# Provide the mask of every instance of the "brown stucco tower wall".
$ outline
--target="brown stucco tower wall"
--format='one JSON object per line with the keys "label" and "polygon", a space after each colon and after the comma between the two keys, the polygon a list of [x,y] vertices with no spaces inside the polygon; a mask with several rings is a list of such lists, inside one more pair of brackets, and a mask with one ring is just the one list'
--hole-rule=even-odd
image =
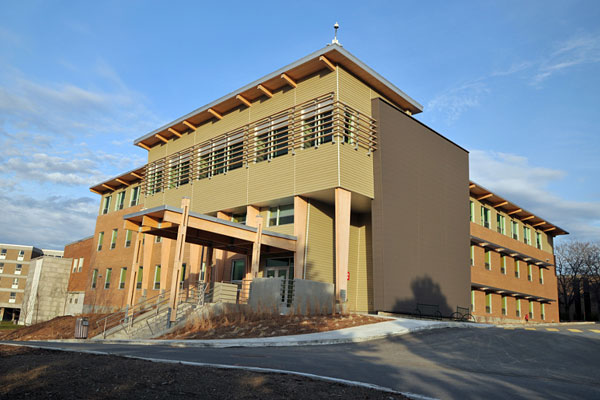
{"label": "brown stucco tower wall", "polygon": [[417,303],[438,304],[443,315],[448,315],[455,311],[457,306],[468,307],[470,303],[470,294],[468,188],[468,152],[381,99],[372,99],[372,114],[378,125],[378,149],[373,153],[374,171],[374,199],[372,203],[373,283],[375,309],[379,311],[402,312],[414,313]]}

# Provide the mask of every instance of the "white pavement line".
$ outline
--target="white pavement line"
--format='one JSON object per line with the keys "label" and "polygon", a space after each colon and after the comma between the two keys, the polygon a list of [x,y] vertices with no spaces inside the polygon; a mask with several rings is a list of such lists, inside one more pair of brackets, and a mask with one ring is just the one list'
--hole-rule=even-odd
{"label": "white pavement line", "polygon": [[100,351],[60,348],[58,347],[11,343],[0,343],[0,344],[18,347],[25,347],[51,350],[99,355],[108,355],[131,359],[136,359],[153,362],[172,364],[178,364],[202,367],[208,367],[222,369],[228,369],[243,370],[262,373],[277,373],[281,374],[301,376],[317,380],[339,383],[351,386],[362,387],[394,394],[400,394],[414,400],[439,400],[435,398],[409,392],[403,392],[374,384],[363,382],[324,376],[314,374],[288,370],[232,365],[196,362],[188,361],[163,359],[128,355]]}

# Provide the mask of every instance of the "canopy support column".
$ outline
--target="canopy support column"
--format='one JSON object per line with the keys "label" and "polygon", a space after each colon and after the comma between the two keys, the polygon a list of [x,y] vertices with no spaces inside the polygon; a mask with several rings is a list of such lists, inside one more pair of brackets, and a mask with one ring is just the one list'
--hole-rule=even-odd
{"label": "canopy support column", "polygon": [[181,204],[182,211],[181,220],[178,229],[175,253],[174,265],[171,283],[170,300],[170,314],[169,325],[176,323],[179,288],[178,289],[181,273],[182,264],[184,253],[184,248],[186,241],[186,237],[188,224],[189,214],[190,198],[184,197]]}

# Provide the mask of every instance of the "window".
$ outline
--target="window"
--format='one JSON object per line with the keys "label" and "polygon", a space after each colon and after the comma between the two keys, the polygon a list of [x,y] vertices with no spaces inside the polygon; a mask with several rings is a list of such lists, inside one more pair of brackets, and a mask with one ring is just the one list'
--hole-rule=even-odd
{"label": "window", "polygon": [[303,148],[317,147],[321,144],[333,141],[333,99],[327,99],[327,100],[316,102],[309,105],[302,110],[302,138]]}
{"label": "window", "polygon": [[123,267],[120,271],[119,285],[119,289],[124,289],[125,287],[125,282],[126,278],[127,268]]}
{"label": "window", "polygon": [[72,272],[75,273],[77,271],[79,259],[75,258],[73,261],[73,263]]}
{"label": "window", "polygon": [[208,178],[234,170],[242,167],[244,159],[244,130],[241,129],[225,137],[221,137],[203,145],[197,149],[198,169],[197,179],[201,179]]}
{"label": "window", "polygon": [[127,230],[126,233],[125,242],[125,246],[123,247],[130,247],[131,243],[132,236],[132,232],[131,230]]}
{"label": "window", "polygon": [[94,289],[96,288],[98,275],[98,269],[94,269],[93,271],[92,278],[91,288]]}
{"label": "window", "polygon": [[475,265],[474,260],[475,247],[476,246],[472,245],[470,247],[471,257],[470,255],[471,266],[473,266]]}
{"label": "window", "polygon": [[488,249],[486,249],[485,252],[485,269],[487,270],[491,270],[491,251]]}
{"label": "window", "polygon": [[244,214],[233,214],[231,220],[233,222],[244,224],[246,223],[246,213],[242,213]]}
{"label": "window", "polygon": [[528,280],[531,281],[532,281],[532,265],[530,264],[527,265],[528,269]]}
{"label": "window", "polygon": [[474,202],[472,201],[470,201],[470,222],[475,222],[474,219]]}
{"label": "window", "polygon": [[524,236],[524,243],[530,245],[531,245],[531,231],[529,227],[525,227],[523,228]]}
{"label": "window", "polygon": [[17,275],[21,275],[22,271],[22,264],[17,264],[15,268],[15,274]]}
{"label": "window", "polygon": [[288,224],[292,224],[294,221],[294,204],[284,205],[270,208],[269,210],[268,227]]}
{"label": "window", "polygon": [[158,160],[158,161],[151,163],[147,165],[147,169],[146,194],[151,195],[158,193],[162,191],[163,183],[163,178],[164,160]]}
{"label": "window", "polygon": [[282,115],[280,114],[259,122],[254,128],[255,162],[270,160],[274,158],[288,154],[288,133],[289,135],[288,124],[289,116],[286,114]]}
{"label": "window", "polygon": [[507,296],[502,296],[502,315],[507,315]]}
{"label": "window", "polygon": [[131,197],[129,206],[131,207],[137,205],[139,201],[140,187],[138,186],[134,187],[133,186],[131,193]]}
{"label": "window", "polygon": [[545,320],[545,305],[544,303],[540,303],[540,316],[542,320]]}
{"label": "window", "polygon": [[15,303],[16,301],[16,293],[14,292],[10,292],[9,303]]}
{"label": "window", "polygon": [[506,275],[506,255],[502,255],[501,258],[501,273],[505,275]]}
{"label": "window", "polygon": [[529,301],[529,318],[532,319],[534,318],[534,303],[533,301]]}
{"label": "window", "polygon": [[112,273],[112,268],[108,268],[106,269],[105,282],[104,289],[109,289],[110,287],[110,281]]}
{"label": "window", "polygon": [[191,176],[191,168],[190,170],[191,159],[194,153],[190,151],[182,151],[171,156],[168,160],[169,188],[175,188],[189,183]]}
{"label": "window", "polygon": [[491,210],[483,206],[481,206],[481,225],[487,228],[490,228],[491,212]]}
{"label": "window", "polygon": [[125,192],[126,191],[122,191],[117,194],[117,197],[115,205],[115,211],[121,210],[124,208]]}
{"label": "window", "polygon": [[156,290],[160,289],[161,269],[161,265],[156,265],[155,267],[154,282],[153,286],[154,290]]}
{"label": "window", "polygon": [[519,238],[519,231],[518,222],[514,220],[512,220],[511,223],[511,234],[513,239],[518,240]]}
{"label": "window", "polygon": [[240,283],[243,279],[245,274],[245,259],[238,259],[232,261],[232,272],[231,281]]}
{"label": "window", "polygon": [[186,275],[186,271],[187,267],[186,263],[182,263],[181,273],[180,282],[183,283],[185,279]]}
{"label": "window", "polygon": [[117,229],[113,229],[112,232],[111,238],[111,242],[110,249],[114,249],[116,247],[117,235]]}
{"label": "window", "polygon": [[23,261],[24,259],[25,252],[24,250],[20,250],[18,254],[17,260],[19,261]]}
{"label": "window", "polygon": [[497,213],[497,232],[503,234],[503,235],[506,234],[505,223],[505,217],[499,213]]}
{"label": "window", "polygon": [[539,268],[539,280],[540,284],[544,284],[544,270],[541,268]]}
{"label": "window", "polygon": [[542,233],[540,232],[536,232],[536,248],[541,249],[542,249]]}
{"label": "window", "polygon": [[0,273],[3,273],[4,271],[4,263],[0,263]]}
{"label": "window", "polygon": [[162,242],[162,237],[158,236],[155,236],[154,239],[155,243],[159,243]]}
{"label": "window", "polygon": [[138,272],[136,284],[136,289],[140,289],[142,288],[143,276],[143,266],[141,266],[138,268]]}
{"label": "window", "polygon": [[516,278],[520,278],[520,262],[519,260],[515,260],[515,276]]}
{"label": "window", "polygon": [[81,272],[81,271],[83,267],[84,259],[83,257],[79,259],[78,271],[76,272]]}
{"label": "window", "polygon": [[100,251],[102,250],[102,246],[104,237],[104,232],[99,232],[99,236],[97,250]]}
{"label": "window", "polygon": [[109,211],[109,210],[111,199],[112,196],[109,195],[104,198],[104,202],[102,212],[103,215],[108,213]]}
{"label": "window", "polygon": [[517,317],[520,317],[521,315],[521,301],[522,300],[518,299],[516,301],[516,308],[515,313]]}
{"label": "window", "polygon": [[472,312],[475,311],[475,291],[473,290],[471,290],[471,310]]}
{"label": "window", "polygon": [[491,293],[487,293],[486,296],[486,313],[492,313],[492,295]]}
{"label": "window", "polygon": [[19,286],[19,280],[18,278],[14,278],[13,281],[11,288],[12,286],[12,288],[17,289]]}
{"label": "window", "polygon": [[0,254],[0,259],[4,259],[6,258],[7,250],[8,249],[1,249]]}

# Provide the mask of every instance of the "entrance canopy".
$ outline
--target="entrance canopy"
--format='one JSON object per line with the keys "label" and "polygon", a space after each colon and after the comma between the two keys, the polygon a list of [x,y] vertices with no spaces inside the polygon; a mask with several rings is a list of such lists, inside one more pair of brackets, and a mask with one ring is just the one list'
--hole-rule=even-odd
{"label": "entrance canopy", "polygon": [[[294,236],[263,230],[259,233],[257,228],[202,214],[189,212],[185,242],[248,255],[253,253],[253,246],[258,240],[260,244],[260,250],[262,254],[290,252],[295,252],[297,238]],[[175,207],[163,205],[124,216],[125,228],[136,231],[140,228],[142,233],[177,240],[178,229],[182,221],[183,210]]]}

